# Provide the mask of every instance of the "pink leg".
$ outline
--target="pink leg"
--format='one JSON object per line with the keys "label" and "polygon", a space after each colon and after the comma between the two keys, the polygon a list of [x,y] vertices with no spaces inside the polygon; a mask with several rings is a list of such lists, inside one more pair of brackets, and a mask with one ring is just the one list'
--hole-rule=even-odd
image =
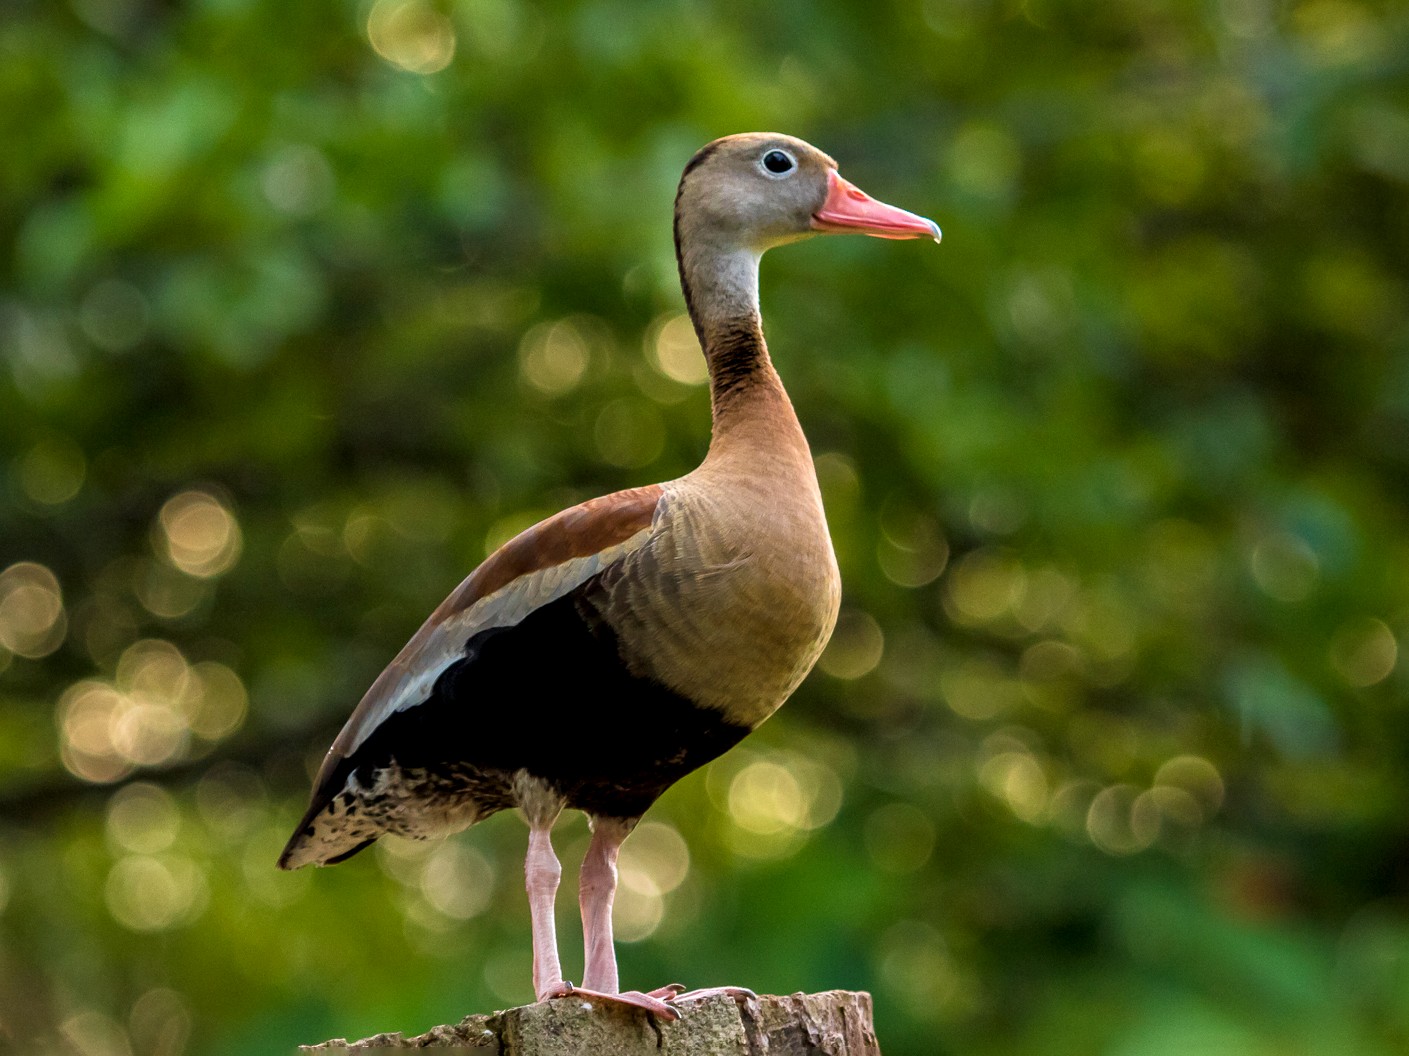
{"label": "pink leg", "polygon": [[621,844],[634,826],[634,821],[592,817],[593,836],[581,870],[579,899],[584,929],[585,957],[584,986],[579,988],[562,981],[545,996],[552,997],[569,996],[639,1008],[667,1021],[677,1020],[681,1013],[662,998],[675,992],[672,988],[646,995],[638,991],[620,992],[613,944],[612,909],[617,882],[617,859]]}
{"label": "pink leg", "polygon": [[554,901],[561,877],[561,867],[551,845],[550,834],[552,818],[545,822],[531,823],[525,867],[526,885],[530,907],[533,950],[533,981],[536,997],[540,1000],[559,995],[564,984],[556,943]]}
{"label": "pink leg", "polygon": [[593,835],[580,874],[579,900],[584,932],[585,956],[584,987],[606,993],[617,993],[619,986],[613,939],[612,912],[618,877],[617,860],[621,844],[634,826],[634,822],[626,822],[616,819],[592,818]]}

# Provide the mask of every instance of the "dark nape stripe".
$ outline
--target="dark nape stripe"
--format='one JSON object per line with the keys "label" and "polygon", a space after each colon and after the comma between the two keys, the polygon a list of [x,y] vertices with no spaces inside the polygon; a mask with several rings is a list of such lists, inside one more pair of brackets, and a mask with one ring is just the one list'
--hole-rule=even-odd
{"label": "dark nape stripe", "polygon": [[704,336],[700,329],[693,296],[685,271],[681,249],[680,224],[680,204],[686,182],[695,170],[720,149],[723,140],[715,140],[700,148],[687,163],[682,173],[674,203],[673,228],[673,237],[680,283],[688,312],[703,346]]}
{"label": "dark nape stripe", "polygon": [[687,163],[682,174],[682,182],[700,165],[720,149],[723,140],[715,140],[705,145],[698,150]]}
{"label": "dark nape stripe", "polygon": [[704,335],[699,323],[692,290],[686,275],[680,244],[679,194],[677,194],[677,201],[673,227],[677,266],[680,285],[688,313],[701,344],[704,344]]}
{"label": "dark nape stripe", "polygon": [[734,393],[747,387],[765,359],[765,345],[756,320],[742,320],[721,330],[707,334],[701,326],[692,289],[684,265],[681,241],[681,218],[680,205],[686,183],[693,172],[720,148],[722,141],[716,140],[698,150],[685,167],[676,193],[673,222],[673,233],[679,281],[688,312],[706,356],[710,371],[712,400],[717,407]]}
{"label": "dark nape stripe", "polygon": [[681,234],[680,201],[685,183],[683,176],[676,195],[673,223],[673,237],[679,282],[686,305],[687,311],[702,346],[704,341],[704,335],[699,322],[692,290],[685,269],[681,245]]}
{"label": "dark nape stripe", "polygon": [[747,386],[754,380],[765,359],[763,337],[754,320],[736,322],[711,334],[707,354],[710,368],[712,396],[716,406]]}

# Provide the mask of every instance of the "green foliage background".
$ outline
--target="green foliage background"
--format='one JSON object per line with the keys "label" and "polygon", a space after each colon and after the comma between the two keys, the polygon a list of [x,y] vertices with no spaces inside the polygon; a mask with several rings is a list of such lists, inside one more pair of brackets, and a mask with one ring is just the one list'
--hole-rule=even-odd
{"label": "green foliage background", "polygon": [[[669,235],[673,185],[692,150],[717,134],[768,127],[810,138],[871,194],[940,221],[944,246],[829,238],[776,252],[764,264],[764,310],[774,354],[818,455],[847,596],[837,643],[787,709],[742,749],[670,791],[651,816],[685,836],[690,872],[663,881],[679,844],[661,827],[625,904],[643,937],[620,950],[626,985],[741,983],[763,991],[870,988],[886,1053],[1375,1056],[1409,1049],[1409,672],[1398,656],[1409,629],[1409,285],[1409,17],[1403,4],[1355,0],[1025,0],[447,2],[279,3],[257,0],[18,0],[0,14],[0,1035],[22,1054],[272,1054],[329,1036],[412,1030],[531,998],[520,824],[503,816],[445,845],[379,848],[331,871],[276,874],[273,858],[305,801],[309,771],[366,685],[439,599],[508,532],[568,502],[691,469],[708,439],[707,392],[660,371],[660,327],[681,311]],[[571,893],[586,827],[573,818],[557,837],[567,867],[560,921],[569,978],[580,970]],[[196,545],[183,553],[175,514],[195,508]]]}

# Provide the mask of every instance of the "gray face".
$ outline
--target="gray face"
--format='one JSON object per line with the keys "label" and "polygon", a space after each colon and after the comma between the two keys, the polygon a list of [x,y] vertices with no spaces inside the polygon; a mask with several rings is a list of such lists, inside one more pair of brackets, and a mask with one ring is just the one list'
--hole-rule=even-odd
{"label": "gray face", "polygon": [[682,183],[679,204],[680,223],[695,237],[761,252],[771,247],[813,235],[812,219],[827,197],[829,172],[837,167],[833,159],[797,138],[779,134],[749,133],[718,139],[700,151],[701,160],[688,171]]}

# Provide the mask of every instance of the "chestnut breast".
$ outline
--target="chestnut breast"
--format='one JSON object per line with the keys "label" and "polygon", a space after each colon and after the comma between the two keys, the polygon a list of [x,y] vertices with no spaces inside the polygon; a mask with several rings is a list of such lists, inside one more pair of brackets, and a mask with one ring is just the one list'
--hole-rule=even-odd
{"label": "chestnut breast", "polygon": [[739,725],[755,727],[780,706],[815,664],[835,625],[840,599],[840,580],[811,461],[766,459],[745,466],[732,459],[709,460],[692,474],[664,486],[663,500],[650,544],[623,562],[622,574],[606,582],[602,610],[619,635],[627,664]]}

